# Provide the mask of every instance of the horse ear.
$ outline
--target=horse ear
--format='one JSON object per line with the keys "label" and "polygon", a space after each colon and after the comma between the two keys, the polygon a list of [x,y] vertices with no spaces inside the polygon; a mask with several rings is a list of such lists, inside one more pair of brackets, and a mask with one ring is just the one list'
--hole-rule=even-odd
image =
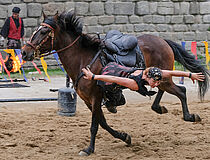
{"label": "horse ear", "polygon": [[44,12],[43,10],[42,12],[44,19],[44,21],[47,17]]}
{"label": "horse ear", "polygon": [[58,19],[59,14],[58,11],[57,12],[54,16],[54,20],[57,21]]}

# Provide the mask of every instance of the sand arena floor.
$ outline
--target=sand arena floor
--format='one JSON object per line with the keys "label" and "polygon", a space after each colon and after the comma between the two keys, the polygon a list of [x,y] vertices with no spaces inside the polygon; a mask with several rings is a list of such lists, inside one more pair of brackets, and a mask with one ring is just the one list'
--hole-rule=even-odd
{"label": "sand arena floor", "polygon": [[[151,100],[128,90],[124,91],[127,101],[126,105],[118,107],[118,114],[110,114],[104,107],[103,109],[108,123],[112,127],[117,130],[126,132],[132,136],[132,145],[128,147],[125,143],[120,140],[114,138],[107,132],[100,127],[97,136],[95,153],[86,158],[78,156],[78,152],[89,145],[90,137],[91,114],[83,102],[78,98],[76,115],[73,117],[65,117],[57,115],[57,102],[29,102],[7,103],[0,103],[0,160],[14,160],[18,159],[25,160],[50,160],[54,159],[59,160],[76,159],[98,159],[102,160],[115,159],[130,159],[135,160],[144,159],[148,160],[169,159],[175,160],[179,159],[204,160],[210,159],[210,90],[206,96],[204,102],[201,103],[197,95],[197,85],[193,85],[189,79],[185,79],[185,83],[187,90],[189,109],[191,113],[199,114],[203,121],[197,123],[185,122],[182,118],[182,111],[180,101],[175,97],[166,93],[161,102],[170,112],[161,116],[150,109],[154,96]],[[1,98],[22,98],[57,97],[57,92],[49,92],[49,88],[61,88],[65,86],[65,77],[54,77],[51,83],[40,81],[30,81],[30,87],[24,88],[0,88],[0,92]],[[178,83],[178,78],[174,81]]]}

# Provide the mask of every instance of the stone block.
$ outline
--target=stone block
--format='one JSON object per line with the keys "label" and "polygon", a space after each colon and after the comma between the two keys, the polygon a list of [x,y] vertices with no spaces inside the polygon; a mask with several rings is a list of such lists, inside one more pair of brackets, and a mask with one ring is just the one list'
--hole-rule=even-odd
{"label": "stone block", "polygon": [[149,2],[145,1],[140,1],[142,2],[137,2],[135,10],[137,16],[138,15],[144,15],[149,14],[150,10],[149,9]]}
{"label": "stone block", "polygon": [[175,41],[181,41],[183,38],[183,32],[172,32],[172,39]]}
{"label": "stone block", "polygon": [[53,0],[56,2],[67,2],[69,0]]}
{"label": "stone block", "polygon": [[8,6],[8,17],[12,15],[12,11],[13,7],[19,7],[21,9],[20,13],[20,17],[23,18],[27,17],[27,5],[23,3],[21,4],[13,4]]}
{"label": "stone block", "polygon": [[153,22],[154,24],[158,24],[165,23],[165,17],[163,16],[157,15],[153,15]]}
{"label": "stone block", "polygon": [[51,3],[44,4],[42,5],[43,9],[43,11],[44,11],[46,15],[51,15],[49,16],[55,15],[58,11],[58,13],[62,13],[64,10],[64,3],[59,3],[49,2]]}
{"label": "stone block", "polygon": [[12,0],[0,0],[0,4],[11,4],[12,2]]}
{"label": "stone block", "polygon": [[178,24],[180,25],[175,25],[173,26],[173,30],[176,32],[184,32],[188,31],[188,29],[186,25]]}
{"label": "stone block", "polygon": [[33,0],[23,0],[23,2],[28,3],[35,1]]}
{"label": "stone block", "polygon": [[149,3],[150,14],[156,14],[157,12],[157,2],[153,2]]}
{"label": "stone block", "polygon": [[114,3],[114,14],[117,15],[133,15],[134,13],[134,4],[130,2],[118,2]]}
{"label": "stone block", "polygon": [[149,30],[148,29],[148,24],[134,24],[134,32],[141,32]]}
{"label": "stone block", "polygon": [[30,37],[32,34],[32,29],[30,28],[26,28],[25,26],[25,33],[24,37]]}
{"label": "stone block", "polygon": [[14,4],[21,3],[21,0],[13,0],[13,2]]}
{"label": "stone block", "polygon": [[52,2],[52,0],[34,0],[35,2],[42,3]]}
{"label": "stone block", "polygon": [[125,28],[125,32],[129,33],[133,32],[134,27],[133,26],[132,24],[127,24],[122,26]]}
{"label": "stone block", "polygon": [[165,16],[165,23],[168,23],[166,24],[171,23],[172,16]]}
{"label": "stone block", "polygon": [[129,21],[131,24],[138,23],[136,24],[141,23],[143,22],[143,18],[139,16],[133,15],[132,14],[129,18]]}
{"label": "stone block", "polygon": [[108,32],[110,30],[120,30],[118,31],[123,32],[123,26],[125,25],[119,25],[111,24],[113,25],[104,26],[104,33]]}
{"label": "stone block", "polygon": [[113,24],[115,20],[115,17],[113,16],[100,16],[98,19],[98,24],[104,25]]}
{"label": "stone block", "polygon": [[164,39],[168,39],[172,40],[172,34],[169,32],[159,32],[159,36]]}
{"label": "stone block", "polygon": [[185,42],[186,41],[195,41],[195,33],[193,32],[186,32],[184,33],[183,34]]}
{"label": "stone block", "polygon": [[164,15],[170,15],[174,14],[174,8],[162,7],[158,7],[157,12],[159,13],[157,14]]}
{"label": "stone block", "polygon": [[207,31],[207,39],[210,40],[210,31]]}
{"label": "stone block", "polygon": [[143,16],[143,22],[146,23],[152,23],[153,21],[153,16],[151,15],[147,15]]}
{"label": "stone block", "polygon": [[105,5],[105,14],[110,15],[112,15],[114,12],[114,3],[106,2]]}
{"label": "stone block", "polygon": [[209,24],[198,24],[198,29],[197,30],[201,32],[206,32],[209,28]]}
{"label": "stone block", "polygon": [[196,32],[196,37],[195,35],[196,41],[203,41],[207,40],[207,34],[204,32]]}
{"label": "stone block", "polygon": [[87,15],[89,8],[89,4],[85,2],[78,2],[76,3],[75,4],[75,10],[78,16],[79,15]]}
{"label": "stone block", "polygon": [[4,27],[3,26],[5,22],[4,20],[0,20],[0,27]]}
{"label": "stone block", "polygon": [[93,15],[103,15],[104,13],[104,7],[103,3],[99,2],[91,2],[90,5],[90,14]]}
{"label": "stone block", "polygon": [[0,18],[7,18],[8,15],[7,10],[8,12],[8,7],[4,5],[0,5]]}
{"label": "stone block", "polygon": [[161,15],[170,15],[174,14],[174,6],[172,2],[159,2],[157,8],[157,13]]}
{"label": "stone block", "polygon": [[155,32],[156,30],[156,26],[153,24],[148,24],[147,31],[151,32]]}
{"label": "stone block", "polygon": [[23,19],[24,25],[26,27],[36,27],[38,25],[37,20],[36,18],[25,18],[27,19]]}
{"label": "stone block", "polygon": [[118,24],[124,24],[128,23],[128,17],[126,16],[115,16],[115,23]]}
{"label": "stone block", "polygon": [[181,11],[180,9],[180,14],[189,14],[189,12],[190,4],[187,2],[182,2],[180,3],[180,7]]}
{"label": "stone block", "polygon": [[200,15],[195,15],[195,23],[199,24],[203,22],[202,21],[203,17]]}
{"label": "stone block", "polygon": [[195,14],[199,14],[199,3],[195,2],[190,2],[190,11],[189,9],[190,12],[189,13],[194,15]]}
{"label": "stone block", "polygon": [[174,24],[178,24],[183,23],[183,16],[181,15],[174,15],[176,16],[172,16],[171,19],[171,23]]}
{"label": "stone block", "polygon": [[41,4],[37,3],[31,3],[29,4],[28,5],[28,9],[27,7],[28,13],[28,17],[40,17],[42,13],[42,8]]}
{"label": "stone block", "polygon": [[200,5],[200,13],[203,14],[210,14],[210,1],[206,2],[201,2]]}
{"label": "stone block", "polygon": [[157,24],[156,29],[158,32],[164,32],[168,31],[168,25],[166,24]]}
{"label": "stone block", "polygon": [[188,24],[192,24],[195,23],[195,17],[192,15],[185,15],[184,18],[184,23]]}
{"label": "stone block", "polygon": [[180,4],[178,3],[174,3],[174,14],[180,14],[181,10]]}
{"label": "stone block", "polygon": [[75,10],[75,3],[73,2],[66,2],[64,7],[65,11],[74,10]]}
{"label": "stone block", "polygon": [[88,16],[83,18],[84,21],[84,25],[90,26],[89,25],[91,26],[92,25],[97,25],[98,21],[98,18],[95,16]]}
{"label": "stone block", "polygon": [[87,33],[94,34],[98,33],[96,32],[103,33],[103,27],[101,26],[87,26],[86,29],[87,29]]}
{"label": "stone block", "polygon": [[[204,15],[203,18],[203,22],[206,23],[210,24],[210,14],[208,15]],[[210,26],[210,25],[209,24],[209,26]]]}

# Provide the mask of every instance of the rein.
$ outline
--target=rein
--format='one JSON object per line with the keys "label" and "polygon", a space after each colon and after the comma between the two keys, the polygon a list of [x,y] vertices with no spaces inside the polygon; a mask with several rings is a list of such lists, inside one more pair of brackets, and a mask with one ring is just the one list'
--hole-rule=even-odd
{"label": "rein", "polygon": [[53,50],[54,42],[53,44],[54,40],[54,35],[55,29],[48,24],[46,23],[41,23],[41,26],[45,26],[51,29],[50,33],[48,34],[46,38],[43,39],[39,45],[35,47],[31,42],[33,37],[41,28],[38,28],[36,32],[32,35],[31,39],[29,41],[28,40],[26,44],[30,46],[34,49],[34,57],[37,58],[45,57],[52,54],[61,52],[71,47],[78,41],[81,36],[80,34],[72,43],[65,47],[56,51],[52,51],[46,52],[40,55],[40,51],[39,50],[41,47],[48,39],[50,37],[52,38],[51,43],[52,49],[50,50]]}

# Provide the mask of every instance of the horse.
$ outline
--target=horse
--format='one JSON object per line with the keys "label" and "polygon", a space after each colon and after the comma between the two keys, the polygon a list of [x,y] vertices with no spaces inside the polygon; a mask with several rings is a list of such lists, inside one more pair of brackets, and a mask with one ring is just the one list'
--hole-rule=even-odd
{"label": "horse", "polygon": [[[87,106],[92,113],[92,120],[90,129],[91,137],[89,146],[79,152],[79,155],[85,156],[89,155],[95,151],[95,140],[99,125],[114,137],[120,139],[129,145],[131,144],[131,137],[129,134],[115,130],[108,125],[105,118],[102,108],[103,93],[100,87],[98,86],[96,81],[91,81],[87,80],[82,77],[81,69],[88,66],[94,74],[100,74],[103,66],[100,59],[101,48],[103,45],[102,40],[95,36],[86,34],[82,32],[83,26],[80,18],[76,15],[74,11],[70,11],[68,12],[64,12],[60,14],[57,13],[53,16],[46,16],[43,12],[44,19],[36,31],[35,30],[30,39],[22,49],[22,58],[26,61],[31,61],[35,58],[42,56],[46,56],[55,52],[52,50],[56,50],[63,65],[67,73],[73,81],[73,85],[77,93]],[[208,89],[209,80],[208,80],[209,72],[199,61],[195,59],[193,55],[184,50],[180,45],[172,41],[163,39],[153,35],[147,34],[137,37],[139,46],[144,56],[146,67],[154,66],[162,69],[173,70],[174,59],[183,64],[186,68],[192,72],[201,72],[205,75],[205,79],[203,82],[199,82],[199,92],[200,98],[203,98]],[[199,121],[201,120],[198,114],[190,114],[187,104],[186,89],[184,86],[179,86],[174,83],[171,78],[167,78],[162,81],[158,87],[158,92],[154,101],[151,107],[154,111],[160,114],[166,113],[167,109],[159,104],[162,96],[166,92],[176,96],[180,99],[182,106],[184,120],[192,122]]]}

